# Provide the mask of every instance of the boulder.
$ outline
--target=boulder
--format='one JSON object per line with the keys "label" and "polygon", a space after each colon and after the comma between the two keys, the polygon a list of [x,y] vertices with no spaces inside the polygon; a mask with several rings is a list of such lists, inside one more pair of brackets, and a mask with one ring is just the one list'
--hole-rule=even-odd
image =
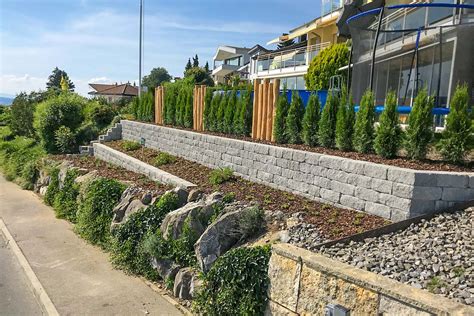
{"label": "boulder", "polygon": [[203,284],[203,280],[201,279],[197,273],[194,273],[191,280],[190,289],[190,294],[193,299],[196,298],[197,294],[202,288]]}
{"label": "boulder", "polygon": [[143,194],[141,198],[141,202],[146,205],[148,205],[152,202],[153,196],[151,192],[147,192],[143,193]]}
{"label": "boulder", "polygon": [[67,171],[70,169],[76,169],[78,168],[74,168],[72,162],[68,161],[63,161],[59,166],[58,181],[59,179],[59,189],[62,189],[64,185],[65,177],[66,179]]}
{"label": "boulder", "polygon": [[42,186],[39,190],[39,194],[42,196],[44,196],[46,194],[48,187],[49,186]]}
{"label": "boulder", "polygon": [[200,200],[203,196],[203,191],[199,189],[192,189],[189,193],[187,201],[188,203],[190,202],[194,202]]}
{"label": "boulder", "polygon": [[165,239],[171,238],[178,239],[183,230],[184,224],[188,219],[191,228],[198,237],[205,231],[205,226],[214,212],[214,205],[222,201],[222,193],[216,194],[213,193],[205,199],[189,203],[167,214],[162,223],[160,229]]}
{"label": "boulder", "polygon": [[[135,186],[128,187],[123,193],[120,200],[113,210],[114,215],[112,221],[112,227],[123,222],[127,213],[129,217],[129,215],[144,206],[144,205],[139,198],[143,190]],[[135,200],[139,202],[135,202],[130,208],[131,203]]]}
{"label": "boulder", "polygon": [[240,220],[252,208],[249,207],[228,212],[224,210],[224,214],[220,216],[216,221],[209,226],[199,238],[195,245],[195,251],[197,259],[202,271],[207,272],[210,268],[216,259],[234,246],[244,237],[244,233],[240,228]]}
{"label": "boulder", "polygon": [[152,266],[157,272],[160,277],[164,280],[172,279],[174,280],[177,274],[181,267],[177,264],[171,260],[167,259],[160,259],[152,258],[151,262]]}
{"label": "boulder", "polygon": [[76,183],[81,185],[83,184],[91,181],[98,177],[98,172],[97,170],[93,170],[93,171],[78,176],[74,181]]}
{"label": "boulder", "polygon": [[175,297],[182,299],[188,300],[192,299],[191,290],[192,282],[193,278],[196,273],[192,268],[187,267],[187,268],[180,269],[175,278],[174,283],[173,293]]}
{"label": "boulder", "polygon": [[175,188],[171,190],[166,192],[167,193],[172,192],[177,194],[178,198],[178,207],[184,206],[187,202],[188,198],[188,192],[185,188],[179,187],[175,187]]}

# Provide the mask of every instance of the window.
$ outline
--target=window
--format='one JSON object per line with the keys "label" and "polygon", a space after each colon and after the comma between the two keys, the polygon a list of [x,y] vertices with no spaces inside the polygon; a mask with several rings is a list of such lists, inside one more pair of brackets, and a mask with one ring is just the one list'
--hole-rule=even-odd
{"label": "window", "polygon": [[284,89],[285,85],[288,90],[304,90],[306,89],[304,77],[302,76],[299,76],[295,77],[291,77],[281,78],[280,81],[280,90]]}

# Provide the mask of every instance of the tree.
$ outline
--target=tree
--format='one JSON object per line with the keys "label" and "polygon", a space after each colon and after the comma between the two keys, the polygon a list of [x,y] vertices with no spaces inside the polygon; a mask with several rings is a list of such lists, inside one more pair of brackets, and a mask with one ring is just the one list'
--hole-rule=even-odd
{"label": "tree", "polygon": [[374,130],[375,114],[375,106],[374,95],[371,90],[367,90],[363,96],[361,102],[358,112],[356,116],[356,120],[354,130],[354,136],[353,141],[354,147],[357,152],[364,153],[370,153],[373,149]]}
{"label": "tree", "polygon": [[216,114],[216,131],[220,132],[224,132],[225,128],[225,121],[224,123],[225,111],[226,107],[229,100],[229,95],[228,91],[224,91],[219,103],[218,108]]}
{"label": "tree", "polygon": [[305,144],[311,146],[316,146],[318,142],[317,138],[318,134],[318,127],[320,116],[320,106],[319,99],[317,95],[313,93],[310,97],[307,104],[303,121],[303,126],[302,137]]}
{"label": "tree", "polygon": [[188,61],[185,67],[185,72],[183,73],[187,74],[185,73],[192,68],[192,65],[191,60],[192,59],[188,58]]}
{"label": "tree", "polygon": [[[295,40],[293,39],[289,39],[289,40],[281,42],[277,44],[277,48],[280,49],[290,46],[295,44]],[[284,36],[288,35],[287,33],[283,33],[285,34],[281,34]]]}
{"label": "tree", "polygon": [[385,158],[392,158],[396,156],[401,143],[402,132],[399,123],[399,115],[397,111],[397,99],[395,93],[392,91],[387,94],[385,102],[385,106],[380,118],[379,126],[376,131],[376,135],[374,143],[374,148],[377,154]]}
{"label": "tree", "polygon": [[230,95],[227,103],[226,106],[224,114],[224,119],[223,132],[228,133],[233,133],[234,131],[233,124],[234,114],[237,102],[237,98],[236,91],[237,90],[233,89]]}
{"label": "tree", "polygon": [[64,76],[61,77],[61,81],[60,83],[62,92],[68,92],[69,90],[68,82],[65,80]]}
{"label": "tree", "polygon": [[336,118],[339,105],[339,100],[337,96],[333,91],[330,91],[327,98],[326,103],[322,111],[321,117],[319,125],[318,136],[318,140],[320,145],[325,147],[330,148],[334,147],[335,143]]}
{"label": "tree", "polygon": [[288,143],[295,144],[301,143],[302,121],[304,114],[305,110],[303,102],[297,90],[293,90],[292,93],[292,98],[290,107],[288,111],[288,115],[285,122],[286,125],[285,132],[288,142]]}
{"label": "tree", "polygon": [[471,134],[474,130],[469,117],[469,96],[467,84],[457,86],[450,105],[450,112],[447,117],[445,129],[442,134],[442,138],[439,146],[440,152],[444,159],[452,163],[462,163],[468,148],[468,142]]}
{"label": "tree", "polygon": [[162,84],[162,83],[171,81],[172,77],[171,76],[165,68],[161,67],[157,67],[152,69],[149,75],[143,77],[142,84],[147,87],[148,87],[148,90],[154,91],[154,89]]}
{"label": "tree", "polygon": [[341,94],[340,106],[337,112],[336,121],[336,138],[335,140],[337,148],[344,151],[348,151],[352,150],[352,139],[354,127],[355,115],[353,102],[351,97],[348,96],[347,90],[344,87]]}
{"label": "tree", "polygon": [[[329,79],[338,73],[340,67],[347,66],[349,51],[345,43],[341,43],[337,44],[334,44],[318,53],[311,62],[306,75],[304,76],[307,88],[310,90],[324,90],[329,88]],[[341,74],[345,80],[346,72],[341,72]]]}
{"label": "tree", "polygon": [[429,143],[432,139],[433,135],[433,117],[432,113],[433,103],[433,98],[429,97],[426,89],[422,89],[416,97],[408,119],[408,126],[406,130],[405,149],[407,150],[407,154],[410,159],[425,159]]}
{"label": "tree", "polygon": [[213,97],[213,92],[215,91],[211,88],[207,88],[206,91],[204,103],[203,122],[205,130],[209,130],[211,115],[211,109],[212,111],[211,105]]}
{"label": "tree", "polygon": [[199,61],[197,53],[194,58],[193,56],[193,62],[192,66],[195,67],[199,67]]}
{"label": "tree", "polygon": [[210,73],[209,63],[206,61],[206,63],[204,69],[207,73]]}
{"label": "tree", "polygon": [[33,120],[36,104],[36,102],[32,101],[26,93],[22,92],[16,96],[12,103],[11,108],[11,119],[10,126],[12,133],[16,135],[30,137],[34,137],[35,132],[33,126]]}
{"label": "tree", "polygon": [[185,78],[187,78],[192,77],[196,85],[197,84],[210,86],[214,86],[214,82],[209,73],[204,70],[204,68],[197,67],[193,67],[191,68],[185,72]]}
{"label": "tree", "polygon": [[52,72],[52,73],[48,78],[48,80],[46,84],[46,88],[49,90],[54,90],[57,92],[61,91],[62,88],[61,83],[62,77],[67,82],[69,89],[69,91],[74,91],[75,86],[71,80],[69,78],[66,72],[62,70],[61,70],[57,67],[55,67]]}
{"label": "tree", "polygon": [[193,126],[193,90],[192,86],[187,86],[185,87],[186,95],[185,107],[184,116],[184,126],[188,128],[194,127]]}
{"label": "tree", "polygon": [[288,104],[286,85],[283,91],[278,97],[276,112],[274,126],[273,130],[274,138],[277,143],[287,143],[287,138],[285,133],[286,125],[286,118],[288,113],[289,107],[289,102]]}

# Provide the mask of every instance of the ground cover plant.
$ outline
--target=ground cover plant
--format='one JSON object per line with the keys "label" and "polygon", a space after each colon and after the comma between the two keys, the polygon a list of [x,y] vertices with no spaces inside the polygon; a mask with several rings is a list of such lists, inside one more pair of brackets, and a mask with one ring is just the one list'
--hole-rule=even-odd
{"label": "ground cover plant", "polygon": [[163,152],[160,152],[154,161],[154,166],[158,167],[164,165],[175,162],[176,161],[176,157],[167,153]]}
{"label": "ground cover plant", "polygon": [[141,147],[140,143],[133,141],[125,141],[124,144],[124,149],[127,151],[133,151],[141,148]]}
{"label": "ground cover plant", "polygon": [[225,167],[226,168],[221,168],[213,170],[209,175],[209,182],[214,185],[218,185],[223,183],[232,179],[233,175],[233,172],[231,168]]}
{"label": "ground cover plant", "polygon": [[[303,212],[306,222],[317,225],[326,239],[332,239],[346,236],[369,229],[382,226],[387,222],[383,219],[369,214],[360,219],[356,211],[345,210],[332,206],[324,204],[290,193],[271,188],[265,185],[248,181],[234,175],[232,179],[217,185],[209,183],[209,177],[213,170],[197,163],[186,160],[180,157],[176,157],[176,162],[159,167],[163,170],[195,184],[204,192],[208,194],[218,191],[228,194],[236,200],[250,204],[259,203],[261,209],[272,211],[280,211],[287,213]],[[143,151],[126,152],[131,156],[150,164],[152,164],[159,152],[149,148],[144,148]],[[121,141],[108,142],[107,145],[117,150],[124,152]],[[336,225],[342,229],[336,231],[332,228]],[[357,226],[353,223],[358,220]],[[330,223],[331,219],[335,221]]]}
{"label": "ground cover plant", "polygon": [[106,249],[108,240],[110,236],[110,227],[113,214],[112,210],[118,202],[125,187],[124,185],[112,179],[103,178],[99,178],[91,182],[87,187],[83,203],[79,207],[77,214],[77,223],[74,230],[83,238],[92,244],[98,245]]}
{"label": "ground cover plant", "polygon": [[74,169],[69,169],[66,173],[66,178],[65,176],[63,187],[55,194],[54,195],[53,207],[56,213],[57,218],[65,219],[73,223],[77,222],[76,221],[76,214],[78,207],[77,199],[79,194],[79,185],[74,181],[78,175],[78,171]]}
{"label": "ground cover plant", "polygon": [[194,310],[200,314],[207,315],[263,315],[266,307],[267,297],[267,290],[269,281],[267,273],[269,260],[271,252],[269,247],[257,247],[253,248],[238,248],[231,250],[218,258],[207,274],[204,274],[202,278],[204,283],[196,299],[193,303]]}

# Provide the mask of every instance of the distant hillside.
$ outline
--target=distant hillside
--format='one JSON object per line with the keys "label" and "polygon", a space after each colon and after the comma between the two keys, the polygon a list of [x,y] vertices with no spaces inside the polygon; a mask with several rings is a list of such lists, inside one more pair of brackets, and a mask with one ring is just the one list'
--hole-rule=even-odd
{"label": "distant hillside", "polygon": [[0,97],[0,105],[11,105],[13,100],[13,98],[5,97]]}

